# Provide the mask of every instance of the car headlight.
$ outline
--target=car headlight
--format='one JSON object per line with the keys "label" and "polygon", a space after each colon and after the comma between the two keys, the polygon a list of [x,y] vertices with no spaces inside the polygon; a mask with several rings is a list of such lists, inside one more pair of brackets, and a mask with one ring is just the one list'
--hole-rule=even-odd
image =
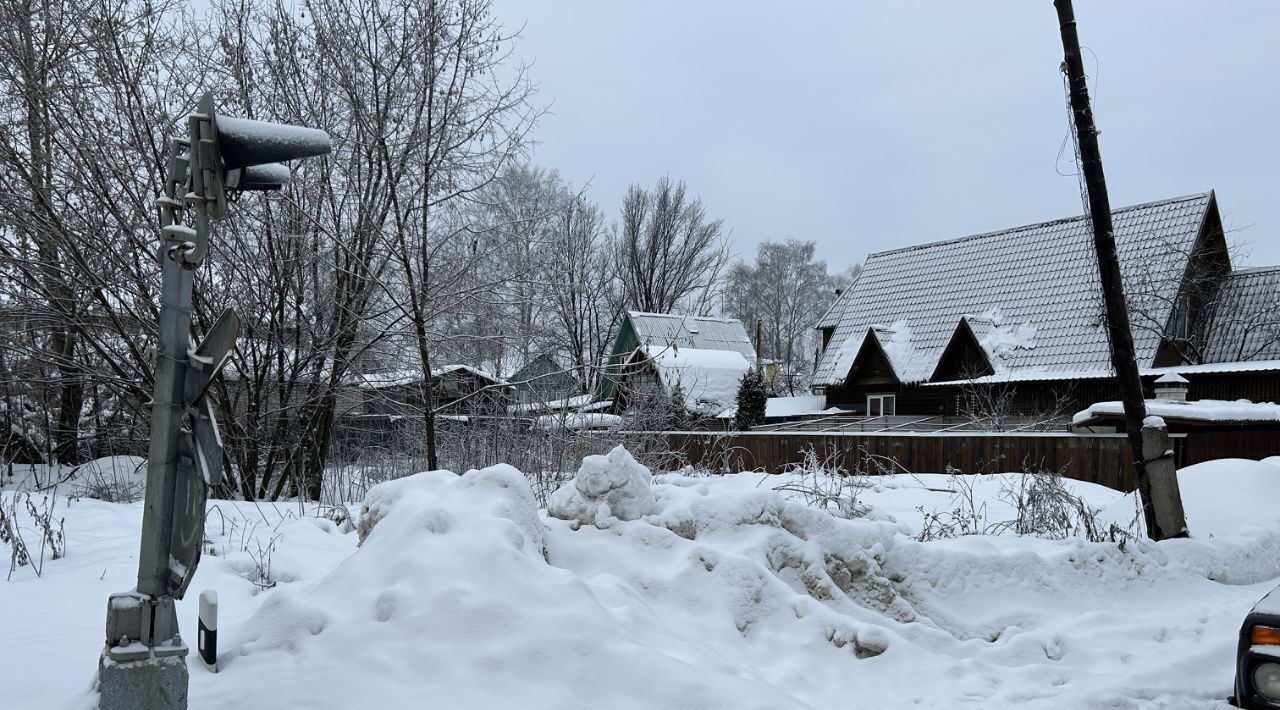
{"label": "car headlight", "polygon": [[1268,701],[1280,701],[1280,663],[1272,662],[1264,662],[1255,667],[1252,674],[1252,683],[1256,692]]}

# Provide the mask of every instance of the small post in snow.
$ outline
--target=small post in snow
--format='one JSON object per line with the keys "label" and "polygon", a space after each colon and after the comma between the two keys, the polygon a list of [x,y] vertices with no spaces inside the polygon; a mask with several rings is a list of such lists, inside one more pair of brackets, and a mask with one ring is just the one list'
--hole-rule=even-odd
{"label": "small post in snow", "polygon": [[198,652],[203,663],[212,672],[217,673],[217,622],[218,602],[216,590],[203,590],[199,597],[198,626]]}

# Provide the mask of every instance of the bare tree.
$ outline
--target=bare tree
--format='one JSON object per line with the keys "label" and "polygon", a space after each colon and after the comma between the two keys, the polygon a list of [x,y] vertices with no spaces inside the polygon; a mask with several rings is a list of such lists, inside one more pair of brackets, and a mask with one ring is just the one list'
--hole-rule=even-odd
{"label": "bare tree", "polygon": [[836,297],[832,277],[828,275],[826,261],[815,260],[815,242],[790,239],[782,242],[764,242],[760,244],[754,263],[738,262],[729,270],[723,298],[724,312],[743,321],[750,330],[759,322],[763,331],[760,356],[778,361],[782,366],[782,381],[778,383],[780,389],[792,395],[805,390],[812,373],[812,354],[820,344],[812,326],[831,305]]}
{"label": "bare tree", "polygon": [[685,182],[662,177],[652,191],[633,184],[624,199],[616,258],[627,306],[641,311],[667,313],[680,306],[689,313],[706,314],[715,303],[721,274],[730,257],[723,223],[720,219],[709,220],[701,199],[688,197]]}
{"label": "bare tree", "polygon": [[[530,104],[533,90],[522,67],[509,64],[513,37],[492,17],[490,0],[434,0],[422,7],[410,0],[403,0],[401,11],[380,18],[368,46],[394,48],[397,60],[390,62],[371,54],[359,81],[368,82],[368,75],[404,68],[403,76],[387,75],[384,86],[395,86],[409,109],[395,117],[406,133],[398,165],[415,167],[415,179],[389,191],[394,218],[391,249],[403,287],[396,302],[409,327],[422,378],[428,466],[437,467],[433,394],[432,353],[439,336],[431,331],[440,314],[450,312],[492,289],[475,267],[481,247],[458,204],[473,197],[519,157],[524,140],[540,113]],[[367,14],[383,12],[376,0],[368,0]]]}
{"label": "bare tree", "polygon": [[1050,391],[1047,396],[1020,397],[1015,383],[985,377],[980,373],[966,367],[961,372],[962,381],[958,402],[958,415],[966,418],[977,428],[987,431],[1047,431],[1064,428],[1071,414],[1078,409],[1074,382],[1065,382]]}
{"label": "bare tree", "polygon": [[1261,292],[1250,287],[1247,294],[1234,287],[1236,278],[1251,279],[1249,272],[1231,272],[1228,253],[1243,250],[1239,243],[1229,245],[1221,240],[1201,240],[1192,245],[1173,239],[1161,239],[1148,258],[1127,265],[1126,283],[1133,296],[1129,299],[1133,328],[1154,334],[1184,362],[1194,364],[1216,361],[1241,361],[1270,358],[1280,344],[1280,291]]}
{"label": "bare tree", "polygon": [[161,79],[166,71],[183,72],[183,34],[175,4],[134,2],[75,4],[60,0],[38,3],[2,0],[0,14],[5,19],[0,44],[0,176],[7,188],[0,192],[0,307],[6,308],[6,335],[0,343],[9,372],[22,373],[22,380],[5,386],[6,410],[42,416],[47,461],[74,462],[104,446],[103,437],[112,430],[136,438],[152,372],[145,348],[153,319],[156,272],[152,259],[157,223],[150,201],[165,165],[168,129],[192,97]]}
{"label": "bare tree", "polygon": [[620,285],[611,268],[612,245],[611,236],[606,230],[602,210],[579,195],[572,195],[563,200],[553,219],[544,276],[548,289],[549,331],[562,352],[566,353],[584,393],[594,388],[601,364],[607,356],[621,322],[623,310]]}

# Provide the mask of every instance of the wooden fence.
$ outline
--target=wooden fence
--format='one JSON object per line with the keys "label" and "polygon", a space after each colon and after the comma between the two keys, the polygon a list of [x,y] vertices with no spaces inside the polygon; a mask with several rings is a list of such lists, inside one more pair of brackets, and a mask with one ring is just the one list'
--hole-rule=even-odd
{"label": "wooden fence", "polygon": [[[811,449],[820,461],[832,463],[848,471],[880,472],[884,471],[935,472],[992,473],[1028,470],[1054,470],[1069,478],[1103,485],[1126,492],[1135,489],[1134,473],[1126,437],[1122,434],[1012,433],[829,433],[776,432],[745,433],[669,432],[668,444],[692,465],[723,471],[762,470],[778,473],[802,463]],[[1172,434],[1171,443],[1178,467],[1187,465],[1187,434]]]}
{"label": "wooden fence", "polygon": [[1187,435],[1185,456],[1187,465],[1214,459],[1229,458],[1244,458],[1258,460],[1272,456],[1280,456],[1280,430],[1271,424],[1271,428],[1258,427],[1254,428],[1235,428],[1221,427],[1215,430],[1189,431]]}

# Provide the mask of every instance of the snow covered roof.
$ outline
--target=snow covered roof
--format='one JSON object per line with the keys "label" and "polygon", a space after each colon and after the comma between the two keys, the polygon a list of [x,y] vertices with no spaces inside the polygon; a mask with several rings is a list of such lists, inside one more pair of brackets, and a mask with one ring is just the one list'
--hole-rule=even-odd
{"label": "snow covered roof", "polygon": [[[1096,261],[1088,219],[1081,216],[869,255],[858,278],[831,310],[840,320],[815,374],[815,385],[842,384],[870,327],[893,323],[893,347],[886,349],[898,377],[904,381],[927,380],[963,315],[998,313],[1006,334],[983,346],[999,353],[1007,376],[1025,369],[1051,373],[1110,370],[1107,338],[1102,322]],[[1141,261],[1147,271],[1180,274],[1215,200],[1212,192],[1117,209],[1112,215],[1123,273],[1135,274]],[[1134,332],[1139,365],[1150,365],[1159,344],[1159,335],[1147,328]],[[1160,323],[1165,321],[1176,293],[1152,294],[1144,305]],[[990,334],[977,317],[970,321],[979,340]],[[1175,277],[1155,285],[1160,289],[1178,288]]]}
{"label": "snow covered roof", "polygon": [[[803,395],[801,396],[779,397],[771,397],[766,400],[765,419],[790,417],[824,413],[826,409],[825,395]],[[736,414],[737,408],[734,406],[727,409],[718,416],[722,419],[732,419]]]}
{"label": "snow covered roof", "polygon": [[673,346],[680,349],[725,350],[740,353],[747,361],[754,361],[756,354],[753,344],[742,322],[738,320],[673,314],[662,314],[631,311],[628,315],[640,345],[659,348]]}
{"label": "snow covered roof", "polygon": [[1280,359],[1260,360],[1233,362],[1208,363],[1193,365],[1183,365],[1140,369],[1141,375],[1172,373],[1184,375],[1275,371],[1280,371]]}
{"label": "snow covered roof", "polygon": [[1171,372],[1161,376],[1155,380],[1155,384],[1189,384],[1189,381],[1177,373]]}
{"label": "snow covered roof", "polygon": [[1006,322],[997,307],[979,316],[964,315],[964,319],[996,373],[1003,372],[1021,351],[1032,350],[1035,346],[1036,327],[1028,322],[1012,323]]}
{"label": "snow covered roof", "polygon": [[731,350],[661,347],[652,346],[644,349],[644,354],[648,357],[665,389],[671,393],[678,384],[683,392],[686,406],[690,410],[715,415],[736,402],[737,393],[742,376],[752,365],[741,353]]}
{"label": "snow covered roof", "polygon": [[[1280,372],[1280,359],[1260,361],[1230,362],[1139,368],[1139,372],[1142,377],[1161,376],[1171,373],[1186,375],[1256,372]],[[980,384],[1037,381],[1050,379],[1065,380],[1106,379],[1113,377],[1113,373],[1108,367],[1088,370],[1083,369],[1066,372],[1049,368],[1025,368],[1020,370],[984,376],[964,381]],[[956,381],[923,382],[923,386],[953,386]]]}
{"label": "snow covered roof", "polygon": [[[836,300],[819,321],[816,327],[819,329],[834,328],[839,325],[840,321],[848,307],[849,302],[845,299],[838,297]],[[839,292],[842,294],[853,289],[858,277],[855,277],[853,282]]]}
{"label": "snow covered roof", "polygon": [[520,404],[514,404],[507,407],[508,412],[515,414],[538,412],[580,411],[585,407],[593,403],[592,395],[588,394],[547,401],[537,401]]}
{"label": "snow covered roof", "polygon": [[[1269,403],[1255,403],[1248,400],[1229,401],[1215,400],[1202,400],[1182,402],[1156,399],[1145,402],[1147,416],[1156,416],[1164,419],[1212,423],[1247,423],[1280,422],[1280,405]],[[1072,423],[1079,425],[1101,416],[1123,416],[1123,404],[1117,401],[1097,403],[1075,414]]]}
{"label": "snow covered roof", "polygon": [[[422,380],[421,369],[412,368],[350,375],[347,383],[366,389],[378,389],[401,386]],[[495,384],[505,384],[505,381],[486,371],[466,365],[456,364],[432,369],[432,377],[440,377],[445,374],[458,373],[468,373]]]}
{"label": "snow covered roof", "polygon": [[896,375],[902,382],[912,382],[926,379],[932,368],[932,362],[928,355],[917,348],[913,340],[913,334],[907,320],[899,320],[890,325],[873,324],[869,328],[865,337],[874,341],[884,353]]}
{"label": "snow covered roof", "polygon": [[1280,266],[1236,269],[1226,276],[1215,299],[1215,305],[1204,333],[1201,359],[1205,362],[1220,362],[1280,359],[1280,320],[1275,316],[1280,307]]}

